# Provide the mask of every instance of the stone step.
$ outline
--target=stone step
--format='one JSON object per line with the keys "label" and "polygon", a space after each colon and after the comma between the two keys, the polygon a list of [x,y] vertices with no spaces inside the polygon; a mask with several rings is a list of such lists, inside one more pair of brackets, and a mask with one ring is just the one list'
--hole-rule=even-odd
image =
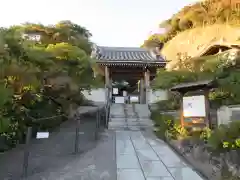
{"label": "stone step", "polygon": [[132,126],[126,126],[124,127],[109,127],[110,130],[123,131],[138,131],[151,130],[152,128],[153,127],[145,126],[140,127]]}
{"label": "stone step", "polygon": [[153,124],[149,123],[139,123],[135,124],[121,123],[115,123],[109,122],[109,127],[153,127]]}

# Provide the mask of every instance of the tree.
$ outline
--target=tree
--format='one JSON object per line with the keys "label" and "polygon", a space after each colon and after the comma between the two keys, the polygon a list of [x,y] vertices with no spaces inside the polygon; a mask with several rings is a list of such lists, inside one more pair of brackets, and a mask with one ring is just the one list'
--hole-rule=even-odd
{"label": "tree", "polygon": [[[227,0],[203,0],[205,1],[200,1],[188,6],[183,7],[178,13],[172,15],[172,17],[160,23],[160,27],[167,29],[167,31],[159,36],[159,41],[166,43],[176,36],[180,32],[182,32],[192,28],[201,27],[207,25],[211,25],[216,23],[219,24],[224,24],[239,25],[240,21],[239,20],[239,16],[238,9],[232,7],[234,4],[239,3],[237,0],[225,1]],[[152,41],[152,37],[154,37],[157,35],[151,36],[144,42],[143,46],[146,47],[148,43]]]}
{"label": "tree", "polygon": [[[26,23],[20,26],[13,26],[7,29],[3,28],[0,31],[0,109],[0,136],[5,138],[9,145],[15,145],[18,141],[22,139],[25,133],[26,126],[37,126],[43,129],[48,129],[53,127],[62,122],[63,118],[67,115],[70,105],[75,104],[80,104],[84,99],[81,93],[82,87],[89,88],[96,83],[99,79],[94,78],[92,68],[94,61],[90,57],[91,43],[89,39],[91,35],[88,30],[68,21],[62,21],[55,25],[46,26],[39,24]],[[58,118],[38,123],[35,122],[36,119],[49,117],[52,116],[58,116]],[[32,35],[40,35],[40,39],[36,41],[31,38]]]}
{"label": "tree", "polygon": [[165,89],[167,90],[172,87],[180,83],[193,82],[201,80],[216,80],[219,86],[212,91],[210,93],[211,106],[216,108],[222,105],[239,104],[240,102],[240,95],[239,90],[240,81],[239,83],[240,72],[238,68],[240,60],[239,55],[239,50],[230,50],[219,54],[210,56],[196,58],[192,59],[193,58],[188,58],[184,61],[180,61],[175,67],[179,67],[174,70],[174,68],[170,70],[166,71],[159,71],[155,80],[154,81],[154,88],[159,89]]}

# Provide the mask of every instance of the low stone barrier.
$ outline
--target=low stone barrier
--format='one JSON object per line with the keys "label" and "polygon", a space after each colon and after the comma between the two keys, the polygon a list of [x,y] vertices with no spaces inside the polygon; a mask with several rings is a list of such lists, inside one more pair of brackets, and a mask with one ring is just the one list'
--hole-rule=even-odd
{"label": "low stone barrier", "polygon": [[213,180],[220,180],[224,179],[223,176],[227,174],[233,177],[236,177],[236,180],[240,177],[240,152],[238,151],[233,151],[226,153],[219,154],[215,154],[209,151],[209,147],[202,141],[184,140],[171,140],[167,139],[166,141],[169,145],[172,148],[196,170],[200,175],[206,179]]}
{"label": "low stone barrier", "polygon": [[[96,117],[97,110],[98,111],[99,111],[103,114],[105,110],[105,108],[104,104],[98,104],[100,105],[90,106],[81,106],[75,109],[71,108],[70,107],[68,118],[70,120],[78,120],[78,118],[81,122],[81,117]],[[3,152],[8,150],[12,148],[6,144],[6,138],[4,137],[0,137],[0,152]],[[32,136],[35,137],[38,130],[38,127],[36,126],[34,126],[32,132]],[[63,124],[66,122],[66,123],[69,121],[65,121],[61,123]],[[49,119],[52,120],[54,121],[54,119]],[[17,146],[20,145],[19,143]],[[58,128],[58,126],[55,127]],[[61,127],[61,124],[60,125]]]}

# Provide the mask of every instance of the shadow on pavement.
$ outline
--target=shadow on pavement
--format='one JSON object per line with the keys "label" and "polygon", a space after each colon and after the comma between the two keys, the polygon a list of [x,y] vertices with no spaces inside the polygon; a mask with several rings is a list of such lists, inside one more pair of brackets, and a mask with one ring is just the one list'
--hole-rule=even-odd
{"label": "shadow on pavement", "polygon": [[[97,143],[95,139],[96,121],[96,117],[82,117],[80,126],[79,147],[79,153],[77,154],[74,153],[76,130],[76,121],[69,120],[61,125],[58,129],[51,133],[49,139],[39,139],[41,140],[34,139],[31,141],[30,150],[28,172],[28,176],[40,173],[44,173],[45,171],[49,171],[49,169],[53,169],[65,166],[68,162],[73,160],[80,156],[83,153],[95,147]],[[18,180],[21,178],[23,170],[23,163],[24,145],[21,145],[16,148],[4,153],[0,154],[0,179],[5,180]]]}

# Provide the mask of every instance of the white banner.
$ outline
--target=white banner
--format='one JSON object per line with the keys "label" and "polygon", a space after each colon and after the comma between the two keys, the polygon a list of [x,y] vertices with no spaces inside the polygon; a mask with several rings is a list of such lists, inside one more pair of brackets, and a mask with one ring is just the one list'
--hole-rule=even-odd
{"label": "white banner", "polygon": [[117,103],[124,104],[125,102],[125,97],[120,96],[116,96],[118,97],[115,97],[115,103]]}
{"label": "white banner", "polygon": [[118,88],[113,88],[113,94],[118,94]]}
{"label": "white banner", "polygon": [[184,117],[205,117],[206,115],[205,97],[204,95],[198,95],[200,96],[195,96],[183,97],[183,113]]}
{"label": "white banner", "polygon": [[130,98],[130,102],[139,102],[139,97],[137,96],[131,96]]}

